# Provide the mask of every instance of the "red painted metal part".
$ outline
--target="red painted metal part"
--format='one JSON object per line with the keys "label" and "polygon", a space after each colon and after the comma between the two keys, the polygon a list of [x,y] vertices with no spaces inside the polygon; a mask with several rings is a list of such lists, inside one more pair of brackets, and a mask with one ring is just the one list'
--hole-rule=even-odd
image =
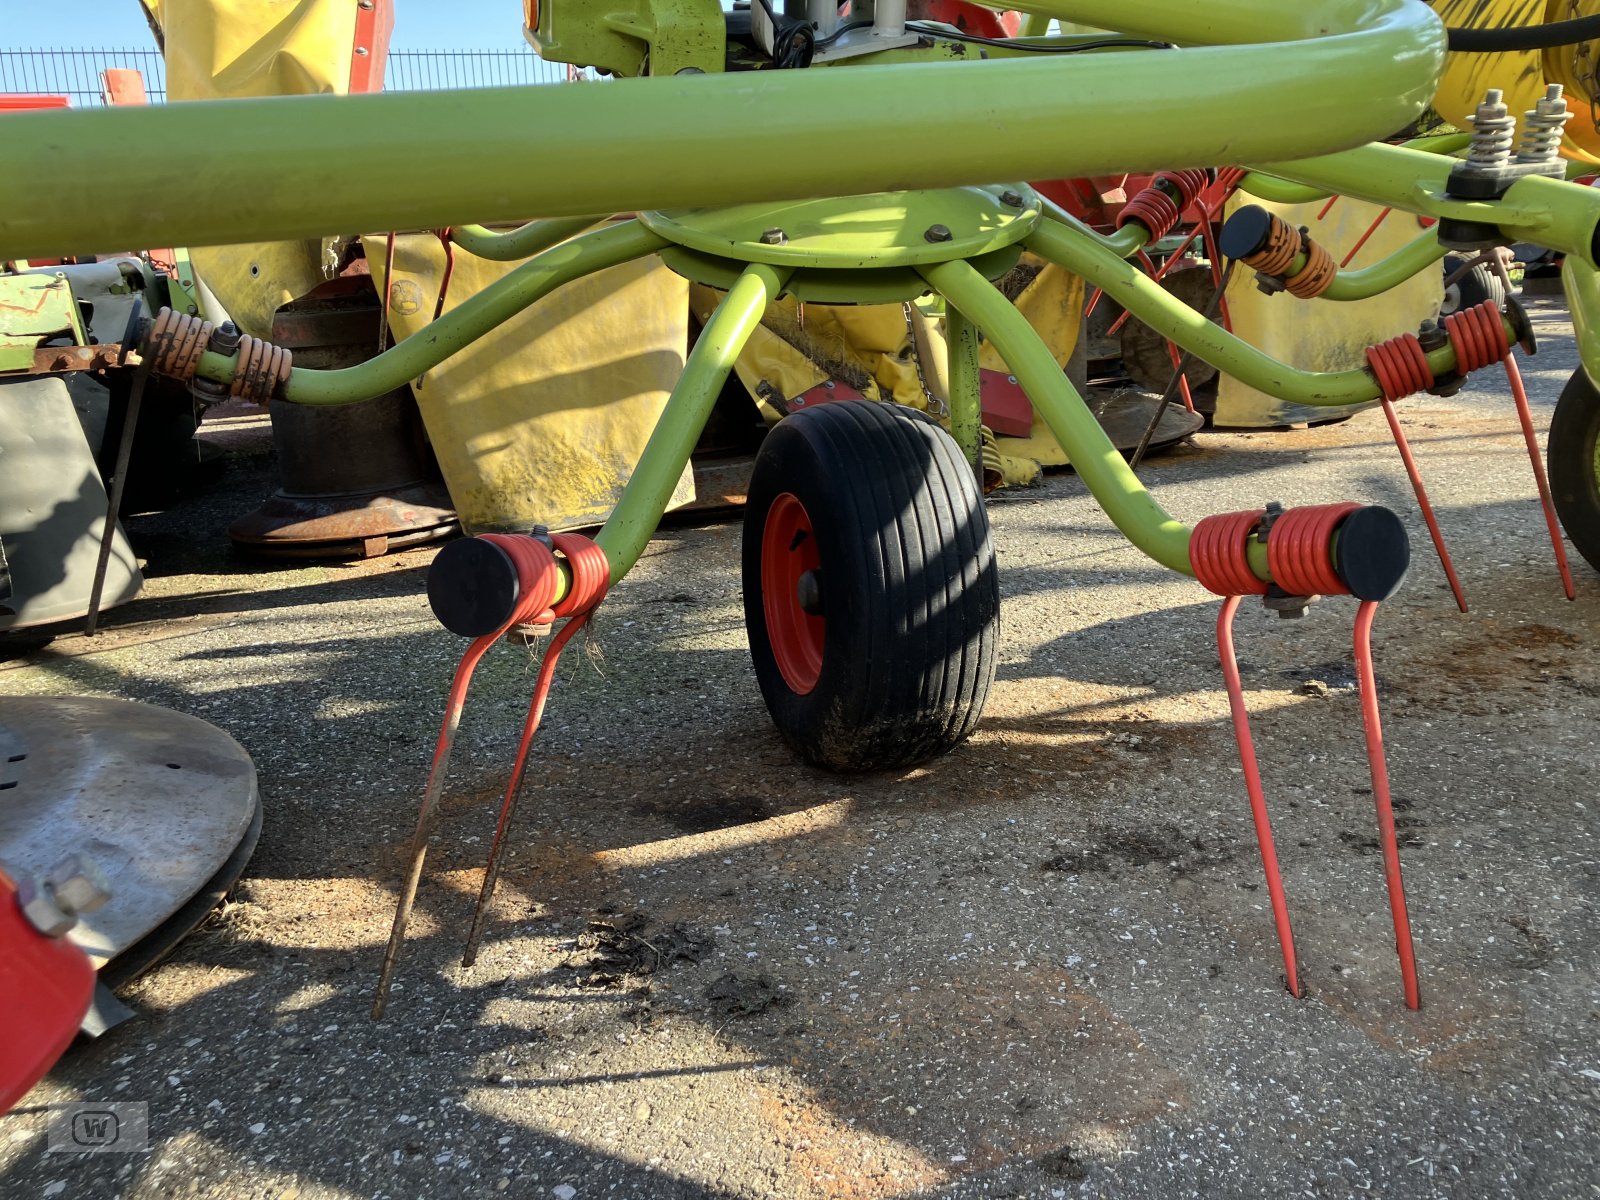
{"label": "red painted metal part", "polygon": [[951,25],[964,32],[969,32],[982,37],[1001,39],[1017,37],[1021,27],[1021,13],[1013,11],[1001,12],[972,3],[967,0],[923,0],[923,3],[914,5],[916,12],[907,11],[908,18],[935,21]]}
{"label": "red painted metal part", "polygon": [[394,22],[393,0],[358,0],[352,48],[348,93],[380,92],[383,87],[387,53]]}
{"label": "red painted metal part", "polygon": [[802,576],[821,567],[811,518],[800,499],[787,491],[776,498],[767,514],[762,540],[761,577],[764,615],[776,665],[789,688],[798,695],[807,695],[817,686],[822,668],[826,626],[824,617],[804,610],[798,594]]}
{"label": "red painted metal part", "polygon": [[1354,632],[1354,648],[1365,736],[1384,864],[1384,872],[1402,973],[1406,1005],[1414,1011],[1421,1006],[1413,942],[1404,890],[1376,690],[1376,681],[1371,648],[1371,629],[1378,607],[1375,602],[1365,601],[1359,605]]}
{"label": "red painted metal part", "polygon": [[141,72],[135,69],[111,68],[101,72],[102,95],[107,104],[113,106],[141,106],[148,103],[148,96]]}
{"label": "red painted metal part", "polygon": [[552,619],[567,618],[561,630],[554,634],[544,654],[505,793],[463,958],[463,967],[473,966],[485,919],[497,884],[505,836],[513,818],[531,746],[540,725],[559,656],[569,640],[582,629],[609,589],[611,570],[604,551],[592,540],[577,534],[555,534],[551,539],[555,551],[567,560],[572,574],[568,593],[548,614]]}
{"label": "red painted metal part", "polygon": [[9,111],[68,108],[70,104],[69,97],[62,95],[0,94],[0,112]]}
{"label": "red painted metal part", "polygon": [[441,243],[445,257],[445,263],[441,278],[440,287],[432,320],[438,321],[442,315],[454,268],[453,244],[450,227],[446,227],[435,231]]}
{"label": "red painted metal part", "polygon": [[[439,798],[471,678],[485,651],[515,626],[544,626],[564,617],[568,622],[553,638],[541,667],[503,804],[463,963],[471,966],[497,879],[504,836],[510,824],[532,740],[540,724],[561,648],[582,628],[609,588],[610,568],[603,550],[588,538],[573,534],[552,535],[549,546],[533,536],[488,534],[480,536],[506,553],[516,570],[519,591],[511,613],[498,628],[471,642],[455,672],[410,851],[410,867],[395,917],[372,1012],[374,1020],[382,1017],[425,859],[432,816]],[[570,577],[567,594],[555,602],[560,573],[556,553],[566,559]]]}
{"label": "red painted metal part", "polygon": [[509,535],[481,535],[504,551],[512,559],[521,586],[513,612],[497,629],[472,641],[458,663],[448,692],[446,710],[427,779],[411,847],[409,869],[397,907],[372,1013],[374,1019],[381,1018],[425,861],[432,816],[439,799],[470,682],[480,660],[490,647],[515,625],[532,622],[548,609],[557,589],[557,567],[551,550],[536,539]]}
{"label": "red painted metal part", "polygon": [[1273,917],[1284,963],[1287,988],[1297,999],[1302,996],[1297,967],[1297,956],[1268,813],[1233,641],[1233,623],[1243,597],[1231,594],[1225,598],[1218,615],[1217,630],[1219,653],[1255,831],[1262,859]]}
{"label": "red painted metal part", "polygon": [[67,939],[46,937],[37,931],[18,906],[16,885],[0,870],[0,1009],[6,1029],[0,1039],[0,1115],[14,1106],[51,1067],[71,1043],[91,1002],[96,972],[86,955]]}
{"label": "red painted metal part", "polygon": [[1574,584],[1558,518],[1554,506],[1543,458],[1540,453],[1527,396],[1514,353],[1508,350],[1503,361],[1530,460],[1544,515],[1566,598],[1570,601],[1575,599]]}
{"label": "red painted metal part", "polygon": [[[1263,594],[1268,586],[1251,572],[1246,554],[1249,539],[1267,515],[1262,510],[1214,515],[1199,522],[1190,546],[1196,580],[1225,599],[1217,621],[1219,655],[1250,805],[1290,993],[1302,996],[1293,937],[1234,645],[1233,624],[1242,594]],[[1385,869],[1385,876],[1407,1006],[1415,1010],[1420,1004],[1416,964],[1401,873],[1369,636],[1378,605],[1364,600],[1358,610],[1354,631],[1354,645],[1366,743]],[[1332,544],[1341,522],[1360,506],[1349,503],[1291,509],[1278,516],[1266,537],[1270,573],[1281,589],[1296,595],[1349,594],[1333,565]]]}
{"label": "red painted metal part", "polygon": [[[1500,310],[1493,301],[1488,301],[1445,317],[1442,323],[1457,358],[1457,368],[1463,375],[1498,361],[1503,364],[1532,467],[1540,500],[1566,598],[1576,598],[1572,576],[1519,369],[1506,334]],[[1417,336],[1407,333],[1365,350],[1368,364],[1383,392],[1383,410],[1460,611],[1467,612],[1466,600],[1418,469],[1392,402],[1433,386],[1435,379]]]}

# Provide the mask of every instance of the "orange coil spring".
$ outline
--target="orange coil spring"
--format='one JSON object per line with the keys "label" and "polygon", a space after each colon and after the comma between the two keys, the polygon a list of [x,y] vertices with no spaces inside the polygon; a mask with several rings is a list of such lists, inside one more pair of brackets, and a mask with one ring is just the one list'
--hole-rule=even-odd
{"label": "orange coil spring", "polygon": [[610,568],[605,554],[599,545],[590,539],[576,534],[554,534],[551,540],[556,550],[567,559],[571,572],[571,581],[568,593],[553,607],[552,615],[559,618],[587,612],[596,607],[608,592],[610,581]]}
{"label": "orange coil spring", "polygon": [[212,332],[212,325],[197,316],[176,313],[167,306],[158,311],[146,342],[152,360],[151,369],[154,373],[187,383],[192,379]]}
{"label": "orange coil spring", "polygon": [[1425,352],[1416,336],[1406,333],[1366,349],[1365,357],[1386,399],[1392,401],[1433,387],[1435,378]]}
{"label": "orange coil spring", "polygon": [[1195,578],[1211,592],[1224,596],[1259,595],[1267,593],[1268,584],[1258,578],[1250,568],[1246,552],[1249,537],[1259,525],[1264,515],[1262,509],[1211,515],[1203,519],[1196,525],[1190,544],[1190,558]]}
{"label": "orange coil spring", "polygon": [[1211,181],[1204,170],[1189,169],[1180,171],[1165,171],[1157,174],[1150,185],[1142,190],[1126,204],[1117,217],[1115,225],[1119,228],[1131,221],[1137,221],[1148,229],[1153,241],[1166,236],[1179,222],[1182,212]]}
{"label": "orange coil spring", "polygon": [[1285,287],[1292,294],[1301,299],[1312,299],[1322,294],[1333,282],[1338,270],[1338,265],[1327,250],[1308,236],[1302,233],[1300,241],[1307,257],[1306,265],[1297,273],[1284,279]]}
{"label": "orange coil spring", "polygon": [[1361,505],[1345,502],[1328,505],[1301,507],[1285,511],[1271,527],[1267,539],[1269,574],[1284,592],[1299,596],[1348,594],[1349,589],[1336,572],[1332,558],[1332,542],[1335,531],[1346,516]]}
{"label": "orange coil spring", "polygon": [[552,551],[537,539],[523,535],[482,534],[478,536],[504,550],[517,570],[519,591],[513,615],[500,629],[479,640],[485,649],[514,625],[533,623],[550,608],[557,589],[557,572]]}
{"label": "orange coil spring", "polygon": [[1445,317],[1443,323],[1457,358],[1457,370],[1464,374],[1493,363],[1501,362],[1510,351],[1500,311],[1494,301],[1485,301],[1477,305]]}
{"label": "orange coil spring", "polygon": [[1282,277],[1290,270],[1302,247],[1302,236],[1299,230],[1275,214],[1269,214],[1270,218],[1268,233],[1262,248],[1240,260],[1247,266],[1267,276]]}
{"label": "orange coil spring", "polygon": [[290,350],[247,335],[241,335],[235,372],[230,387],[230,395],[258,404],[266,404],[278,388],[288,380],[292,365],[292,355]]}

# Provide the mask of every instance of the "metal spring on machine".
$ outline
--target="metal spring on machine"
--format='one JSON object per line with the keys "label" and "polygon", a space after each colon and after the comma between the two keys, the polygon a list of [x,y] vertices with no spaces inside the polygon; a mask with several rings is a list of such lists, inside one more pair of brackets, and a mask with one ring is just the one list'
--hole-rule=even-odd
{"label": "metal spring on machine", "polygon": [[1474,128],[1467,158],[1469,165],[1474,168],[1491,171],[1505,166],[1509,160],[1515,131],[1516,123],[1503,101],[1503,92],[1499,89],[1488,89],[1473,115],[1467,118]]}
{"label": "metal spring on machine", "polygon": [[241,335],[236,369],[230,385],[230,395],[261,405],[267,404],[276,390],[288,380],[292,367],[292,353],[287,349],[248,335]]}
{"label": "metal spring on machine", "polygon": [[1149,185],[1128,201],[1116,218],[1117,228],[1135,220],[1149,231],[1151,242],[1164,237],[1178,224],[1183,212],[1212,181],[1206,171],[1200,168],[1159,172]]}
{"label": "metal spring on machine", "polygon": [[1543,97],[1536,102],[1534,108],[1524,112],[1521,136],[1516,155],[1518,163],[1546,163],[1558,160],[1566,123],[1572,119],[1560,84],[1549,84]]}
{"label": "metal spring on machine", "polygon": [[151,360],[151,369],[153,373],[187,383],[193,378],[201,356],[207,347],[213,330],[212,324],[197,316],[178,313],[168,307],[162,307],[158,312],[145,340],[146,353]]}

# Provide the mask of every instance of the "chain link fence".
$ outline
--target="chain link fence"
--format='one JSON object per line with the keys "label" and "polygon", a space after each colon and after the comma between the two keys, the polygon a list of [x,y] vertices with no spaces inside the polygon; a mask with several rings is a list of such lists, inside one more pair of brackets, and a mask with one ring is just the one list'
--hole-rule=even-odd
{"label": "chain link fence", "polygon": [[[95,107],[104,103],[100,80],[102,70],[118,68],[138,70],[142,74],[149,100],[156,104],[166,99],[164,62],[158,50],[151,48],[95,49],[0,49],[0,94],[65,95],[73,107]],[[531,85],[565,82],[570,78],[567,66],[543,60],[530,48],[523,50],[487,51],[391,51],[386,60],[385,90],[396,91]]]}

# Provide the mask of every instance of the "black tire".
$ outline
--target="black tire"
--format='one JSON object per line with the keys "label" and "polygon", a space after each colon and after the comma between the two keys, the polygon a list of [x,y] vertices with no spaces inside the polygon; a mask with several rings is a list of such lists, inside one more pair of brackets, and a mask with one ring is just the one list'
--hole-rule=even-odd
{"label": "black tire", "polygon": [[1557,513],[1569,539],[1591,566],[1600,571],[1600,460],[1600,396],[1581,367],[1575,372],[1561,394],[1550,425],[1547,449],[1548,476]]}
{"label": "black tire", "polygon": [[[1479,304],[1486,300],[1492,300],[1499,306],[1503,306],[1507,296],[1506,290],[1498,275],[1485,264],[1479,263],[1453,282],[1447,284],[1440,312],[1442,317]],[[1442,261],[1443,278],[1449,280],[1469,261],[1461,256],[1447,255]]]}
{"label": "black tire", "polygon": [[[761,446],[750,482],[743,537],[744,612],[754,668],[764,699],[781,736],[807,763],[845,771],[903,768],[947,752],[971,734],[982,712],[997,662],[999,597],[996,563],[988,520],[972,470],[950,435],[918,412],[897,405],[853,401],[828,404],[793,414],[774,427]],[[800,588],[787,584],[809,561],[815,568],[821,615],[805,616],[796,595],[809,585],[800,574]],[[794,635],[812,655],[810,675],[780,666],[781,654],[794,666]]]}

